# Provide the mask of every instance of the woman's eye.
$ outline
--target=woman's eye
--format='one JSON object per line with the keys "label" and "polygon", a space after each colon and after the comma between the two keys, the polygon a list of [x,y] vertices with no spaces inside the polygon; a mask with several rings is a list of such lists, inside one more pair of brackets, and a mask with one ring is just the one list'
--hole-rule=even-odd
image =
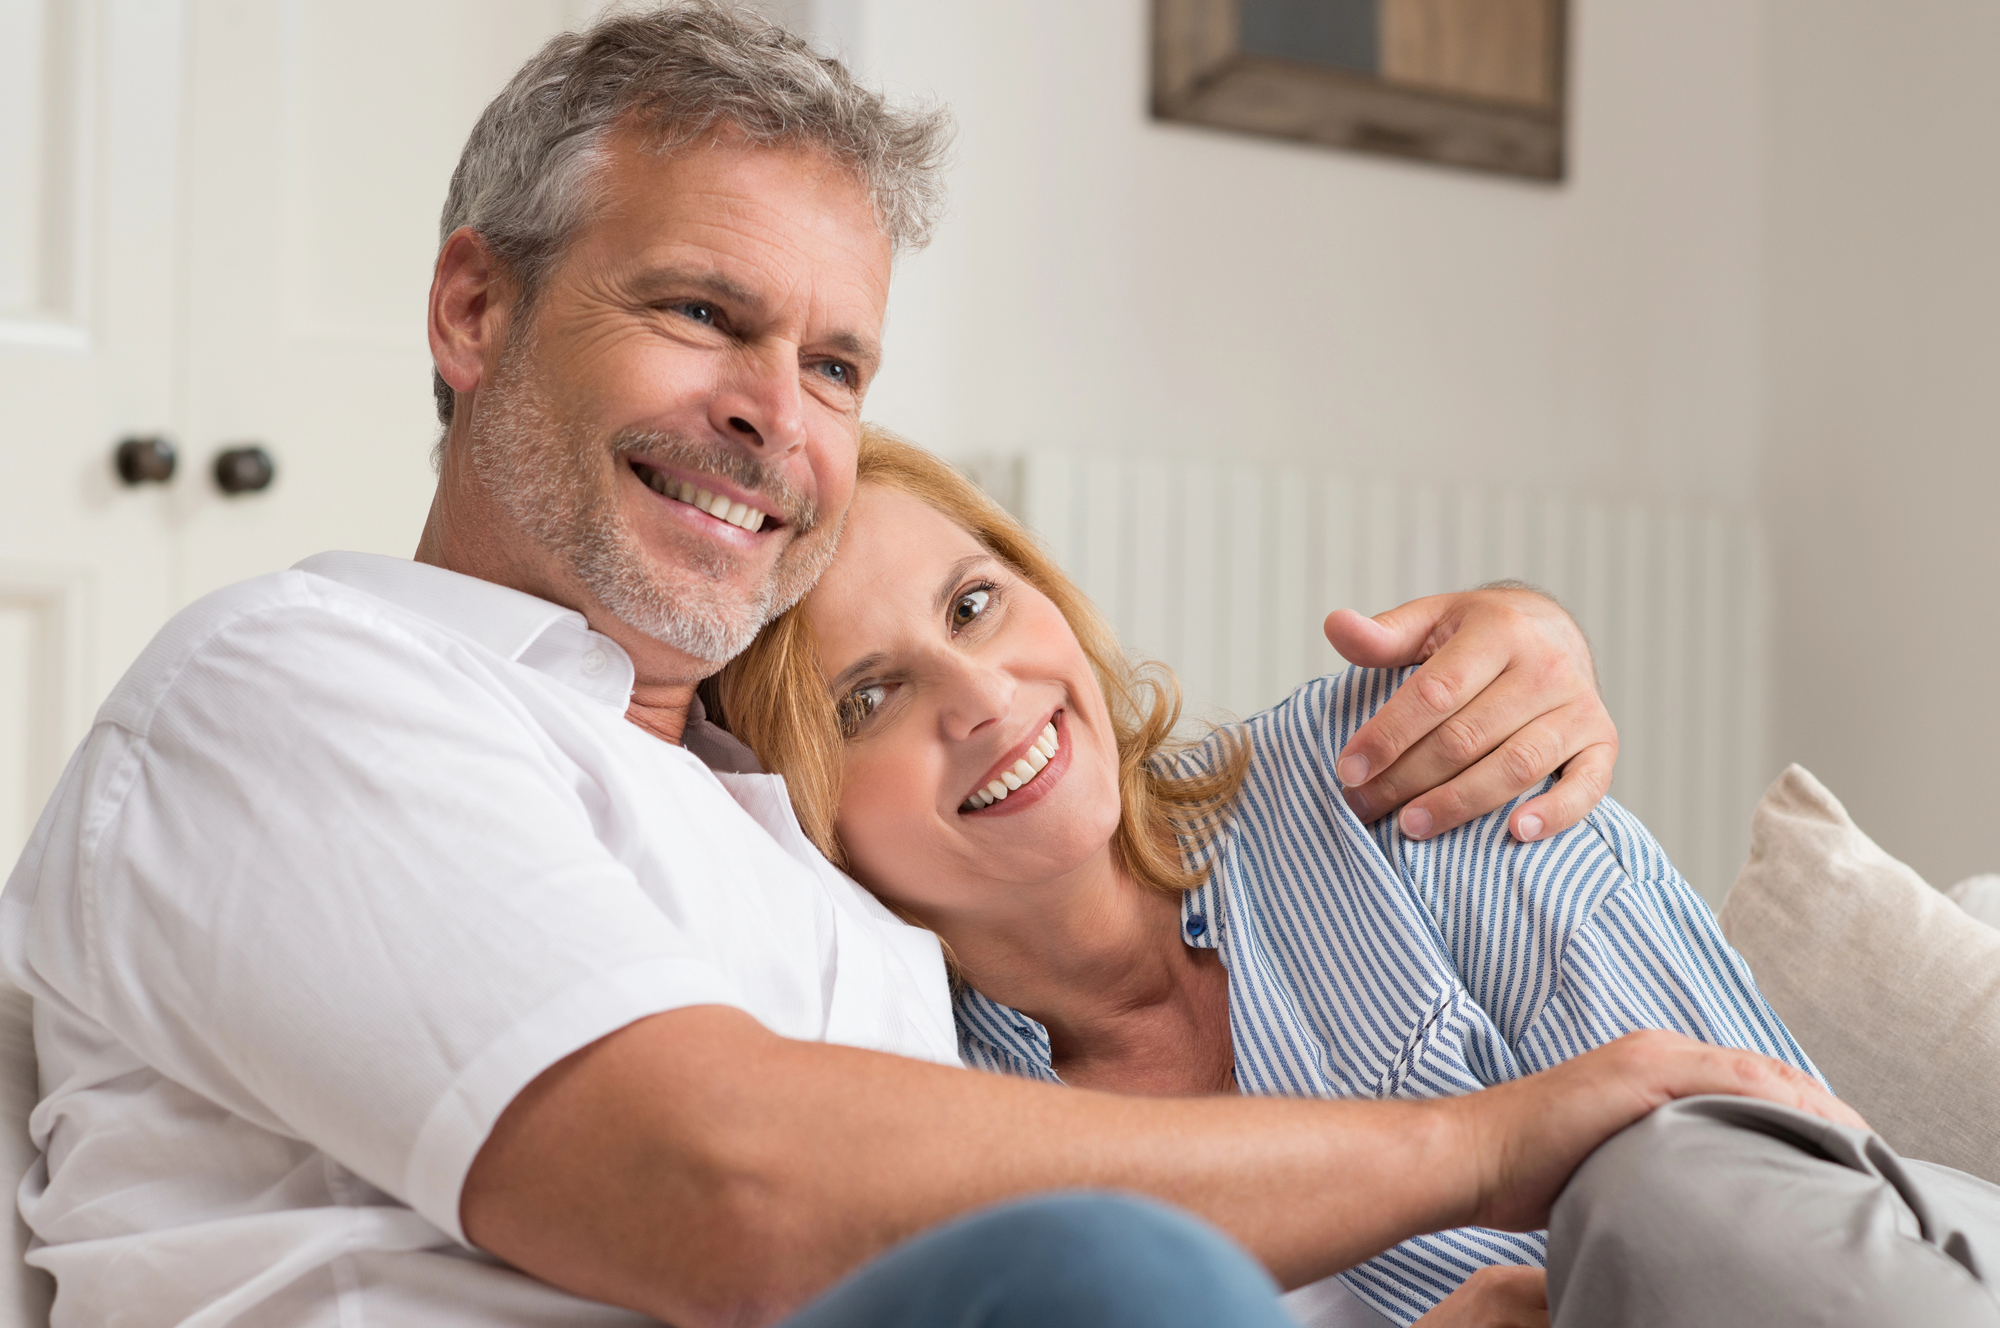
{"label": "woman's eye", "polygon": [[847,695],[839,704],[839,719],[843,736],[851,738],[886,699],[886,686],[879,684],[872,684],[857,689]]}
{"label": "woman's eye", "polygon": [[990,599],[990,591],[986,589],[976,589],[963,595],[955,602],[951,611],[951,622],[954,629],[959,629],[969,625],[983,612]]}

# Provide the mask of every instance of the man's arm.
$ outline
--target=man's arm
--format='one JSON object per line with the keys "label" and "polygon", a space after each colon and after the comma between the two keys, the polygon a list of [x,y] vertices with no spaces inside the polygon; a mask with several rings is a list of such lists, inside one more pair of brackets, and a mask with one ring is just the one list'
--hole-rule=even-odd
{"label": "man's arm", "polygon": [[1462,1099],[1428,1102],[1331,1102],[1221,1096],[1186,1099],[1128,1098],[931,1065],[882,1054],[776,1037],[737,1010],[707,1005],[645,1018],[573,1055],[540,1076],[504,1113],[465,1180],[460,1213],[470,1240],[527,1272],[580,1295],[641,1310],[687,1328],[769,1322],[896,1241],[957,1215],[1012,1196],[1073,1187],[1121,1188],[1179,1204],[1230,1231],[1290,1286],[1328,1275],[1416,1233],[1471,1224],[1536,1229],[1568,1175],[1600,1141],[1669,1099],[1705,1092],[1748,1093],[1851,1122],[1854,1116],[1799,1073],[1762,1058],[1658,1033],[1638,1034],[1540,1075]]}
{"label": "man's arm", "polygon": [[1428,839],[1497,808],[1561,769],[1556,786],[1512,811],[1508,826],[1518,840],[1533,841],[1568,829],[1587,815],[1609,789],[1618,749],[1618,734],[1598,694],[1590,649],[1579,627],[1555,601],[1524,585],[1501,584],[1472,591],[1422,598],[1370,619],[1345,608],[1329,615],[1324,628],[1330,642],[1350,662],[1368,667],[1423,666],[1341,751],[1338,768],[1350,806],[1367,821],[1401,807],[1399,826],[1409,838]]}

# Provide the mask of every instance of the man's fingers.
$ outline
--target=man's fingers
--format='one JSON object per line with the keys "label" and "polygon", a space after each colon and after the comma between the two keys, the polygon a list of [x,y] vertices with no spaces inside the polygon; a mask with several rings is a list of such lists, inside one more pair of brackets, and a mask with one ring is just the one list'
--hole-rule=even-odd
{"label": "man's fingers", "polygon": [[[1481,696],[1508,663],[1490,652],[1453,649],[1455,642],[1447,642],[1358,730],[1342,750],[1335,769],[1342,784],[1353,788],[1379,778],[1443,723],[1459,712],[1474,697]],[[1478,758],[1482,751],[1468,751],[1462,760],[1427,769],[1428,779],[1421,783],[1403,783],[1404,795],[1429,787]],[[1515,714],[1510,729],[1531,716]],[[1409,781],[1415,769],[1404,771],[1402,778]],[[1482,714],[1496,714],[1489,705]],[[1518,699],[1511,710],[1523,709]]]}
{"label": "man's fingers", "polygon": [[1872,1130],[1865,1119],[1851,1107],[1823,1088],[1808,1075],[1792,1066],[1752,1052],[1717,1049],[1734,1058],[1734,1070],[1741,1082],[1738,1088],[1705,1091],[1729,1091],[1801,1110],[1838,1125],[1865,1130]]}
{"label": "man's fingers", "polygon": [[[1601,756],[1615,756],[1616,731],[1594,695],[1576,699],[1514,729],[1527,702],[1543,703],[1528,681],[1503,677],[1466,707],[1437,726],[1377,780],[1346,793],[1348,803],[1364,820],[1376,818],[1407,801],[1398,824],[1409,838],[1428,839],[1485,814],[1530,791],[1559,768],[1600,744],[1612,749]],[[1603,791],[1590,795],[1592,781],[1609,779],[1609,764],[1600,771],[1594,756],[1561,803],[1551,806],[1538,797],[1541,838],[1567,828],[1589,811]],[[1510,828],[1516,825],[1523,808],[1510,817]]]}
{"label": "man's fingers", "polygon": [[1555,787],[1516,808],[1509,818],[1509,828],[1515,839],[1526,843],[1562,833],[1582,820],[1607,793],[1616,762],[1617,742],[1615,731],[1609,741],[1593,744],[1567,759]]}
{"label": "man's fingers", "polygon": [[1444,630],[1443,620],[1459,597],[1439,594],[1419,599],[1370,618],[1352,609],[1339,609],[1328,615],[1323,628],[1328,641],[1349,663],[1372,668],[1401,667],[1420,662],[1436,645],[1432,636]]}

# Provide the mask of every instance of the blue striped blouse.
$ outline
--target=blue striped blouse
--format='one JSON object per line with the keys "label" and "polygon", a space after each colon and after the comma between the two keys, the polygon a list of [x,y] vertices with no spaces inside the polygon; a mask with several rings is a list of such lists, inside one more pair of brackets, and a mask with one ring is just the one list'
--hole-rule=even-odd
{"label": "blue striped blouse", "polygon": [[[1353,669],[1308,683],[1281,704],[1246,721],[1253,756],[1227,828],[1194,861],[1208,876],[1183,902],[1183,935],[1188,945],[1216,949],[1227,970],[1236,1079],[1243,1093],[1340,1098],[1426,1098],[1465,1093],[1537,1072],[1637,1028],[1670,1029],[1713,1043],[1756,1050],[1816,1074],[1700,900],[1639,821],[1610,799],[1566,833],[1526,846],[1508,836],[1506,807],[1428,842],[1405,840],[1390,818],[1365,827],[1340,798],[1332,766],[1341,747],[1411,673]],[[1544,1236],[1465,1228],[1412,1239],[1340,1275],[1356,1296],[1397,1323],[1412,1323],[1482,1265],[1543,1263]],[[956,1001],[962,1055],[974,1067],[1056,1082],[1045,1028],[968,987]],[[1208,766],[1218,755],[1220,736],[1175,758],[1182,774]]]}

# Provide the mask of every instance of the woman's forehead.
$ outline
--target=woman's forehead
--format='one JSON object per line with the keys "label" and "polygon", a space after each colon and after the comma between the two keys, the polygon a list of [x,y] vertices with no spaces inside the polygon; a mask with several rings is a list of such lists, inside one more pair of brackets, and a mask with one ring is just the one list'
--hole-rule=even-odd
{"label": "woman's forehead", "polygon": [[864,482],[853,499],[835,558],[808,601],[815,629],[825,647],[855,635],[854,629],[878,629],[916,614],[928,620],[934,600],[952,588],[943,584],[952,569],[969,557],[988,552],[964,527],[919,498],[887,485]]}

